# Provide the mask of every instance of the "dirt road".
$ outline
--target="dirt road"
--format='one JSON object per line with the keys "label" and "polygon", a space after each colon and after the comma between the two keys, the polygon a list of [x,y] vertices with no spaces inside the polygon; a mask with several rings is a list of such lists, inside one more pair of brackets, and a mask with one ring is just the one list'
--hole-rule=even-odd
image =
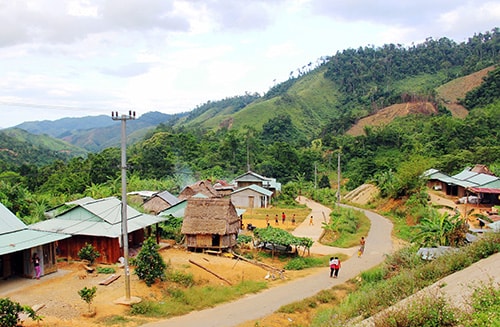
{"label": "dirt road", "polygon": [[[377,265],[385,259],[384,255],[392,251],[392,243],[391,239],[392,225],[386,218],[372,212],[363,210],[371,222],[371,228],[366,240],[365,254],[360,258],[353,256],[342,264],[338,279],[329,278],[329,268],[325,266],[325,269],[298,280],[292,281],[283,285],[272,288],[257,294],[249,295],[241,299],[212,308],[158,322],[148,324],[143,326],[154,327],[182,326],[187,327],[223,327],[236,326],[246,321],[258,319],[267,316],[286,304],[312,296],[324,289],[328,289],[337,284],[341,284],[354,277],[363,271]],[[324,216],[328,220],[330,209],[315,202],[301,197],[300,202],[304,201],[311,210],[311,215],[313,215],[314,225],[309,226],[309,216],[293,233],[297,236],[306,236],[317,240],[321,234],[321,222]],[[331,248],[316,244],[313,250],[326,255],[346,251],[345,249]],[[348,249],[347,251],[352,254],[356,249]]]}

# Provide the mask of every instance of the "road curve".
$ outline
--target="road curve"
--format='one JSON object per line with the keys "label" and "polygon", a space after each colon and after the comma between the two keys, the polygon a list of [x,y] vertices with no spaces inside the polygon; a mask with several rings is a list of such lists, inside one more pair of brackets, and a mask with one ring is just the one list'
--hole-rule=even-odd
{"label": "road curve", "polygon": [[[338,279],[329,278],[329,270],[326,266],[324,271],[317,272],[306,277],[271,288],[256,294],[247,295],[240,299],[211,308],[164,320],[143,325],[149,327],[167,327],[172,326],[195,327],[225,327],[236,326],[250,320],[255,320],[271,314],[282,306],[314,295],[324,289],[328,289],[335,285],[343,283],[364,271],[379,264],[385,259],[385,255],[391,253],[393,248],[391,235],[392,231],[392,223],[387,219],[371,211],[355,208],[364,212],[371,222],[371,227],[366,239],[365,254],[360,258],[354,256],[342,263]],[[314,225],[309,226],[309,217],[293,231],[295,236],[306,236],[318,240],[321,234],[321,221],[329,217],[330,209],[314,201],[302,197],[297,200],[304,203],[311,209]],[[339,248],[330,248],[316,243],[310,251],[327,255],[341,252]],[[356,250],[355,248],[341,249],[352,255]]]}

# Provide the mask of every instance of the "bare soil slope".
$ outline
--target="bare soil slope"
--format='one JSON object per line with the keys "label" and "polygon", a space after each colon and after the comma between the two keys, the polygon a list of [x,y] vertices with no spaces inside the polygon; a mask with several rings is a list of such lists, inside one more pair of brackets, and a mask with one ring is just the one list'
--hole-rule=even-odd
{"label": "bare soil slope", "polygon": [[451,112],[454,117],[464,118],[468,113],[467,109],[466,109],[458,103],[459,99],[465,98],[466,93],[479,86],[483,82],[483,78],[487,75],[488,72],[494,69],[494,66],[492,66],[460,78],[455,79],[437,88],[438,98],[443,101],[446,108]]}
{"label": "bare soil slope", "polygon": [[437,112],[436,108],[429,102],[416,102],[412,103],[407,103],[395,104],[384,108],[372,115],[362,118],[345,133],[349,135],[355,136],[364,135],[364,128],[367,126],[373,126],[377,127],[386,125],[393,121],[397,117],[402,117],[411,114],[425,114],[429,115]]}
{"label": "bare soil slope", "polygon": [[[479,86],[488,72],[494,69],[494,65],[466,76],[455,79],[437,88],[437,99],[443,102],[446,108],[451,112],[454,117],[463,118],[467,116],[468,110],[459,104],[459,99],[463,99],[466,93]],[[438,111],[431,102],[416,102],[412,103],[408,102],[389,106],[382,109],[372,115],[361,118],[359,121],[346,132],[349,135],[356,136],[363,135],[365,126],[381,126],[386,125],[397,117],[401,117],[410,114],[433,114]]]}

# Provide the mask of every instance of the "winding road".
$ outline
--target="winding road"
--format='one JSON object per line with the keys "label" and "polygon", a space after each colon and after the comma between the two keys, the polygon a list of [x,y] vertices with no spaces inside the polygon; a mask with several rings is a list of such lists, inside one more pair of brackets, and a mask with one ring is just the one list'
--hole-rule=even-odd
{"label": "winding road", "polygon": [[[344,261],[337,279],[329,278],[329,270],[326,266],[324,271],[317,272],[303,278],[289,282],[285,284],[271,288],[256,294],[248,295],[240,299],[214,307],[161,321],[142,325],[149,327],[167,327],[171,326],[196,327],[202,326],[207,327],[225,327],[236,326],[250,320],[255,320],[271,314],[282,306],[314,295],[324,289],[328,289],[335,285],[343,283],[364,271],[379,264],[385,259],[385,255],[392,252],[393,247],[391,235],[392,231],[392,223],[387,219],[371,211],[353,208],[364,212],[371,222],[371,227],[367,237],[364,255],[360,258],[353,255],[358,248],[343,249],[325,246],[317,242],[322,233],[321,222],[328,220],[330,209],[318,203],[300,196],[297,200],[301,203],[305,203],[311,210],[310,215],[294,230],[293,235],[313,238],[314,242],[310,252],[327,255],[338,253],[345,253],[351,256],[348,260]],[[313,226],[308,218],[313,215]]]}

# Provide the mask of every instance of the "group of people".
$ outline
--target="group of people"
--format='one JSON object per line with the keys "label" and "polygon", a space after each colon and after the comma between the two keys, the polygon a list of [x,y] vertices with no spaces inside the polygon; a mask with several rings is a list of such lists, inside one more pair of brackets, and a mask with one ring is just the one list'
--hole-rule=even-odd
{"label": "group of people", "polygon": [[[286,219],[286,214],[283,212],[282,211],[281,218],[282,224],[285,225]],[[278,225],[279,225],[279,217],[277,213],[275,216],[275,224]],[[291,220],[293,226],[296,222],[296,218],[294,213]],[[270,226],[269,215],[266,215],[266,220],[267,226]]]}
{"label": "group of people", "polygon": [[[330,278],[337,278],[341,265],[340,259],[337,257],[330,257],[329,263],[330,271]],[[363,255],[365,248],[366,241],[364,237],[361,237],[360,242],[360,246],[358,250],[358,258],[359,258]]]}

